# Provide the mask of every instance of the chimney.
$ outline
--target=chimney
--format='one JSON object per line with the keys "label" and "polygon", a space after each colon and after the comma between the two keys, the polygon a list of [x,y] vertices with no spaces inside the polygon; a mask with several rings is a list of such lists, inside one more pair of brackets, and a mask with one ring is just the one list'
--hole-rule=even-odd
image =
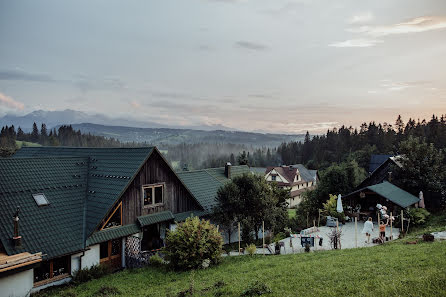
{"label": "chimney", "polygon": [[230,162],[227,162],[225,166],[225,175],[229,180],[231,177],[231,166],[232,166]]}
{"label": "chimney", "polygon": [[388,172],[388,181],[391,182],[392,180],[392,172]]}
{"label": "chimney", "polygon": [[14,226],[14,234],[13,238],[14,246],[16,247],[20,247],[21,245],[21,236],[19,236],[19,212],[20,208],[18,206],[15,214],[13,218]]}

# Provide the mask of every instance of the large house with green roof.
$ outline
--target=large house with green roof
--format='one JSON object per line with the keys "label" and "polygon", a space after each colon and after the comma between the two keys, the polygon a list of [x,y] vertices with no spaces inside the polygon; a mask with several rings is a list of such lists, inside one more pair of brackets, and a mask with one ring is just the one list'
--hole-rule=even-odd
{"label": "large house with green roof", "polygon": [[29,292],[51,285],[67,282],[76,270],[102,263],[118,269],[133,265],[135,260],[144,260],[145,256],[162,247],[166,231],[191,215],[208,217],[216,204],[215,196],[220,186],[229,181],[231,177],[250,172],[248,166],[233,166],[175,173],[159,151],[154,147],[129,148],[23,147],[12,158],[0,159],[0,259],[5,258],[5,263],[20,255],[29,255],[30,264],[10,268],[5,274],[0,263],[0,292],[15,292],[14,284],[10,278],[22,279],[19,283],[26,284],[22,290]]}

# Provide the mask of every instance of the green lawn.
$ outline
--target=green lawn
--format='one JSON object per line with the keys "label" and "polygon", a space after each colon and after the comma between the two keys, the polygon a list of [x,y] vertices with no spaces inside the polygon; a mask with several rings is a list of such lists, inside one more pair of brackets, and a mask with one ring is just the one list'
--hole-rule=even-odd
{"label": "green lawn", "polygon": [[422,243],[414,245],[409,245],[399,241],[375,247],[346,250],[316,252],[304,254],[277,256],[233,257],[225,259],[221,265],[211,269],[180,273],[153,268],[127,270],[82,284],[76,287],[73,286],[46,292],[47,296],[106,296],[104,286],[117,289],[120,293],[111,296],[178,296],[179,292],[187,290],[193,284],[196,296],[239,296],[252,283],[257,280],[267,285],[272,291],[264,296],[438,296],[446,296],[446,242]]}
{"label": "green lawn", "polygon": [[23,146],[33,147],[34,145],[34,147],[37,146],[41,146],[40,144],[31,142],[21,141],[17,141],[16,139],[16,143],[19,148],[21,148]]}

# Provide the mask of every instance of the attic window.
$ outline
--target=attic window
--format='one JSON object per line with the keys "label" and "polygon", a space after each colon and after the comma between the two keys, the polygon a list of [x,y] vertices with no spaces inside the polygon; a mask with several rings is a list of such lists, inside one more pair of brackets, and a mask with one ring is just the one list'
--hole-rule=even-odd
{"label": "attic window", "polygon": [[45,206],[49,204],[49,203],[46,197],[43,193],[39,193],[37,194],[33,194],[33,197],[38,206]]}

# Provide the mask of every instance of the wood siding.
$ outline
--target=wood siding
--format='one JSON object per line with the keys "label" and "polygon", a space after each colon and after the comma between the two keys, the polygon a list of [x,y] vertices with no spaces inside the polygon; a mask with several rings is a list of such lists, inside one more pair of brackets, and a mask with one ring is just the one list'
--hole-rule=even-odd
{"label": "wood siding", "polygon": [[[134,223],[137,217],[166,210],[170,210],[173,214],[194,210],[200,210],[201,208],[156,150],[154,151],[142,168],[130,186],[122,196],[123,216],[122,220],[124,225]],[[164,192],[163,205],[150,208],[144,208],[142,200],[142,185],[165,183]]]}

